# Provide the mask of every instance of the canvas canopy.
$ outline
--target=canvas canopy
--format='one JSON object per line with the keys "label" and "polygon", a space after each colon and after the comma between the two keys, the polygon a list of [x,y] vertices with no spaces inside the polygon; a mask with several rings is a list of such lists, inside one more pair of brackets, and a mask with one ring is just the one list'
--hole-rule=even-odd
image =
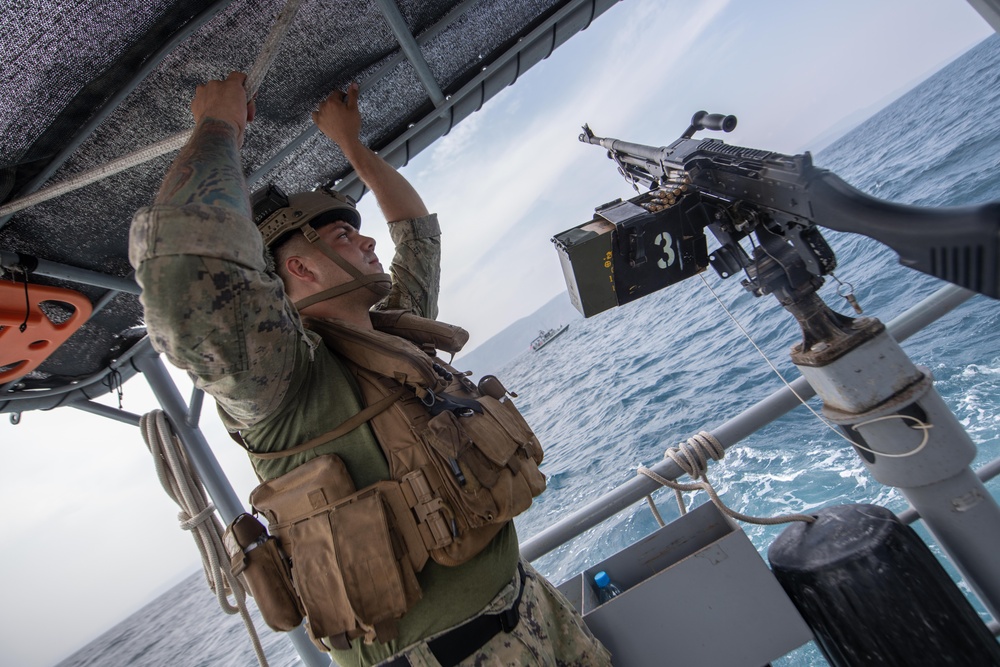
{"label": "canvas canopy", "polygon": [[[242,153],[251,186],[272,180],[288,192],[329,184],[360,198],[363,189],[338,149],[315,132],[309,114],[331,90],[357,80],[362,86],[363,140],[395,166],[402,166],[604,12],[618,0],[305,0],[258,93],[256,117]],[[0,203],[14,201],[51,183],[65,180],[190,127],[189,103],[193,89],[202,82],[252,67],[283,0],[226,0],[206,6],[204,2],[157,0],[37,0],[4,3],[0,36]],[[70,289],[84,295],[94,307],[89,319],[49,356],[48,341],[29,341],[26,352],[42,360],[26,375],[19,361],[0,357],[0,413],[45,409],[103,394],[135,373],[128,356],[148,343],[127,253],[128,228],[134,210],[151,202],[174,152],[65,195],[0,218],[0,304],[0,350],[19,347],[16,302],[24,283]],[[55,297],[36,306],[58,329],[75,311]]]}

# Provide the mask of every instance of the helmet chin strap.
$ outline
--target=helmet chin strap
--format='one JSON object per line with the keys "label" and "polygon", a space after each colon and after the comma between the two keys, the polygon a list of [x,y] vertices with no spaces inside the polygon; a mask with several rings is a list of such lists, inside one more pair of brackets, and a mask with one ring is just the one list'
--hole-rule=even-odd
{"label": "helmet chin strap", "polygon": [[332,261],[347,272],[354,280],[325,290],[293,303],[299,311],[309,306],[361,288],[366,288],[382,299],[390,293],[391,285],[391,277],[388,273],[368,274],[362,274],[360,270],[338,254],[324,242],[320,238],[315,229],[307,223],[300,228],[307,240],[317,248]]}

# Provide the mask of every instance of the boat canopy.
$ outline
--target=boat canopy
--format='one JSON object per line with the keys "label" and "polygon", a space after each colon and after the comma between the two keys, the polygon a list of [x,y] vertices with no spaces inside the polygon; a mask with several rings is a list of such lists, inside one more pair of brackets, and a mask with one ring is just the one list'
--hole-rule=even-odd
{"label": "boat canopy", "polygon": [[[359,199],[364,189],[337,148],[315,131],[309,114],[333,88],[361,83],[362,139],[394,166],[401,167],[618,1],[614,0],[373,0],[364,4],[343,0],[304,0],[256,97],[257,115],[246,138],[242,159],[251,187],[271,181],[290,192],[331,184]],[[4,7],[0,29],[0,203],[9,208],[32,193],[90,171],[191,127],[190,102],[195,85],[252,67],[284,2],[279,0],[204,3],[199,1],[139,0],[134,2],[44,0]],[[98,396],[136,373],[127,358],[147,343],[137,288],[127,258],[128,227],[135,209],[150,204],[175,153],[170,153],[71,192],[0,217],[0,256],[6,285],[0,297],[0,335],[8,334],[0,348],[9,351],[0,361],[0,413],[45,409]],[[57,327],[79,315],[70,302],[80,293],[94,306],[90,318],[57,347],[47,339],[14,345],[18,314],[45,316]],[[23,283],[66,289],[68,302],[57,296],[26,307]],[[28,365],[15,352],[22,347],[31,353]]]}

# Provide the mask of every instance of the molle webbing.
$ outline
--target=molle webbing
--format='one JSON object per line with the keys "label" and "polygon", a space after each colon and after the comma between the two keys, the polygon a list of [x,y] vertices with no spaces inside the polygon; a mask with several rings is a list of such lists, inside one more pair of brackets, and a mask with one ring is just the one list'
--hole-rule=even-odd
{"label": "molle webbing", "polygon": [[396,391],[374,404],[367,407],[346,420],[334,429],[291,448],[274,452],[250,452],[254,457],[266,460],[284,458],[310,450],[335,440],[354,430],[388,408],[406,392],[406,387],[400,386]]}

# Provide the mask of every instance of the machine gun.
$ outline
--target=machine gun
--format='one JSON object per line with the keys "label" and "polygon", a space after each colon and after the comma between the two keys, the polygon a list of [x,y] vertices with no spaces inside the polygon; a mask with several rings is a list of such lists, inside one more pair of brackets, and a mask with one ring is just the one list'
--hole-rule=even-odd
{"label": "machine gun", "polygon": [[[724,278],[743,271],[743,285],[755,295],[772,294],[799,322],[804,340],[790,349],[790,358],[813,391],[822,399],[824,420],[840,427],[876,480],[899,490],[924,520],[961,571],[969,571],[980,599],[991,600],[985,582],[998,582],[996,571],[987,573],[984,564],[995,565],[1000,508],[969,464],[975,457],[975,445],[933,387],[931,373],[914,365],[877,317],[847,317],[829,309],[816,292],[837,262],[819,227],[867,235],[897,251],[901,263],[994,298],[1000,297],[1000,202],[965,208],[921,208],[885,202],[861,193],[830,172],[813,166],[809,153],[792,156],[691,138],[698,129],[733,130],[735,117],[697,113],[685,134],[668,146],[656,148],[595,136],[586,125],[580,141],[603,146],[628,181],[649,190],[628,201],[619,200],[598,207],[592,220],[555,236],[572,302],[586,316],[632,301],[712,267]],[[978,516],[989,517],[990,531],[964,517],[966,530],[959,529],[954,510],[964,498],[974,498]],[[807,619],[817,637],[830,636],[830,613],[838,614],[835,602]],[[750,411],[714,430],[734,444],[748,433],[740,422]],[[808,545],[827,539],[813,532],[809,538],[796,539],[798,565],[809,562]],[[785,590],[798,602],[820,577],[794,585],[786,574]],[[764,412],[772,417],[783,412],[776,391]],[[709,254],[704,229],[709,228],[721,245]],[[855,610],[841,604],[845,619],[856,620]],[[862,554],[857,542],[842,553]],[[741,245],[748,241],[753,244],[751,255]],[[832,581],[832,570],[824,568],[823,576]]]}
{"label": "machine gun", "polygon": [[[755,295],[774,294],[786,308],[807,299],[836,267],[836,259],[818,227],[866,235],[897,251],[900,263],[993,298],[1000,298],[1000,202],[958,208],[925,208],[887,202],[862,193],[830,171],[814,167],[810,153],[790,156],[768,151],[728,145],[717,139],[694,139],[694,132],[705,129],[733,131],[737,118],[698,111],[688,129],[672,144],[658,148],[597,136],[585,125],[579,141],[602,146],[640,195],[627,201],[617,200],[596,208],[594,219],[552,238],[560,254],[573,304],[586,316],[632,301],[712,266],[723,279],[741,271],[747,275],[742,284]],[[721,246],[708,255],[705,227],[711,230]],[[748,255],[739,241],[750,237],[753,255]]]}

